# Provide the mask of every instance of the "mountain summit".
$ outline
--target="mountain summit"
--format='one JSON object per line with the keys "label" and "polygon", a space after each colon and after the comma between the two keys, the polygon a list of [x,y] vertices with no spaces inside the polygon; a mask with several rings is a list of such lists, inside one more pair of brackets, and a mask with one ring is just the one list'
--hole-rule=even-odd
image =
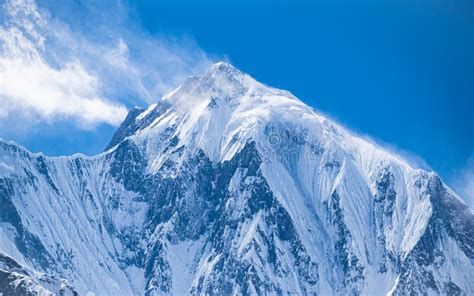
{"label": "mountain summit", "polygon": [[318,113],[288,92],[265,86],[227,63],[216,63],[203,77],[190,77],[180,86],[146,109],[134,108],[116,132],[104,152],[96,156],[44,157],[11,143],[0,141],[0,292],[32,295],[36,293],[68,295],[92,292],[98,295],[375,295],[435,294],[466,295],[474,293],[474,217],[472,210],[433,173],[415,168],[402,159],[355,135]]}

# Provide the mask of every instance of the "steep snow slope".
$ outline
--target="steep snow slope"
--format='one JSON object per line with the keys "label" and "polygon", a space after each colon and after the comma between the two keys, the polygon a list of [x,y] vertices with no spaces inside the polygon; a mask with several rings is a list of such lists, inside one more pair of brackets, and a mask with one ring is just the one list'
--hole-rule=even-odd
{"label": "steep snow slope", "polygon": [[76,156],[51,158],[31,153],[12,143],[0,142],[0,250],[24,266],[68,280],[79,293],[94,292],[99,295],[164,294],[300,294],[304,295],[387,294],[474,294],[474,217],[472,212],[435,174],[414,168],[398,157],[352,134],[313,110],[288,92],[264,86],[228,64],[216,63],[204,77],[191,77],[175,90],[144,110],[137,108],[131,111],[104,152],[94,157]]}

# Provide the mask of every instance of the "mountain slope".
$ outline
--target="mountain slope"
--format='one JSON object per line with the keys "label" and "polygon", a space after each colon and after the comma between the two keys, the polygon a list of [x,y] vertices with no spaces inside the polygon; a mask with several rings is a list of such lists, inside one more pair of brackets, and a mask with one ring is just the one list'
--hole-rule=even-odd
{"label": "mountain slope", "polygon": [[175,90],[146,109],[132,110],[104,152],[94,157],[78,155],[54,158],[32,153],[12,143],[0,142],[0,251],[28,268],[68,280],[80,294],[93,291],[99,295],[266,294],[336,295],[355,294],[474,294],[474,217],[472,212],[435,174],[414,168],[398,157],[352,134],[313,110],[289,93],[263,85],[228,64],[218,62],[202,77],[191,77]]}

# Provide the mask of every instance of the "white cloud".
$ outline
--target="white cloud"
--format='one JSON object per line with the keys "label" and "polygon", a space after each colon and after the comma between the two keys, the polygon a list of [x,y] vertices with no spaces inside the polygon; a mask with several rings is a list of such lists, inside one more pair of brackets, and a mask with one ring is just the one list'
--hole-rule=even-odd
{"label": "white cloud", "polygon": [[[59,119],[74,120],[80,128],[91,128],[100,123],[119,124],[126,114],[126,106],[149,103],[155,101],[166,92],[175,87],[187,76],[203,71],[208,67],[211,62],[207,55],[190,41],[151,36],[126,19],[128,11],[123,5],[112,6],[101,10],[85,6],[82,12],[72,11],[78,15],[64,15],[63,20],[43,7],[38,7],[34,0],[5,0],[1,7],[0,24],[0,120],[10,120],[20,117],[26,117],[29,122],[45,121],[49,122]],[[77,18],[83,17],[83,22],[71,23]],[[67,2],[59,2],[65,6]]]}
{"label": "white cloud", "polygon": [[27,112],[31,111],[47,120],[51,120],[55,116],[64,116],[78,119],[86,125],[100,122],[104,122],[115,125],[120,123],[126,113],[126,108],[107,101],[99,96],[97,91],[98,87],[96,78],[87,73],[79,61],[73,61],[63,65],[60,69],[54,69],[39,59],[30,61],[22,59],[0,59],[0,94],[1,98],[0,107],[5,115],[13,111],[23,110]]}
{"label": "white cloud", "polygon": [[119,39],[118,44],[116,48],[114,48],[107,53],[106,54],[105,58],[108,63],[112,66],[118,68],[116,69],[125,70],[129,69],[129,50],[128,46],[124,43],[123,39]]}
{"label": "white cloud", "polygon": [[42,15],[33,1],[24,0],[14,0],[4,3],[3,9],[6,14],[5,24],[0,29],[0,43],[1,47],[0,66],[0,115],[5,117],[12,113],[20,112],[46,120],[51,120],[57,116],[74,118],[84,127],[103,122],[115,125],[119,124],[126,114],[126,108],[117,104],[107,101],[101,94],[97,78],[88,72],[79,60],[72,57],[60,63],[58,67],[54,67],[47,62],[43,56],[44,51],[51,49],[46,46],[46,35],[41,32],[49,29],[47,19]]}

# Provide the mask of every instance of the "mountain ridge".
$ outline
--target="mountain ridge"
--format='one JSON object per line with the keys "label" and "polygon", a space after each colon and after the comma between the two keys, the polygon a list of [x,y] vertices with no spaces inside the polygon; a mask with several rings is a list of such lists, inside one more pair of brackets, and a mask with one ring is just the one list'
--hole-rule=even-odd
{"label": "mountain ridge", "polygon": [[[474,288],[470,280],[474,274],[473,211],[434,174],[413,167],[404,160],[357,136],[318,113],[288,92],[265,86],[227,63],[216,63],[203,77],[191,77],[176,89],[146,109],[134,108],[118,129],[105,151],[95,156],[46,157],[0,141],[0,210],[0,251],[33,270],[66,279],[81,294],[91,291],[100,295],[263,294],[290,294],[313,295],[430,293],[435,294],[472,293]],[[36,251],[26,247],[35,244]]]}

